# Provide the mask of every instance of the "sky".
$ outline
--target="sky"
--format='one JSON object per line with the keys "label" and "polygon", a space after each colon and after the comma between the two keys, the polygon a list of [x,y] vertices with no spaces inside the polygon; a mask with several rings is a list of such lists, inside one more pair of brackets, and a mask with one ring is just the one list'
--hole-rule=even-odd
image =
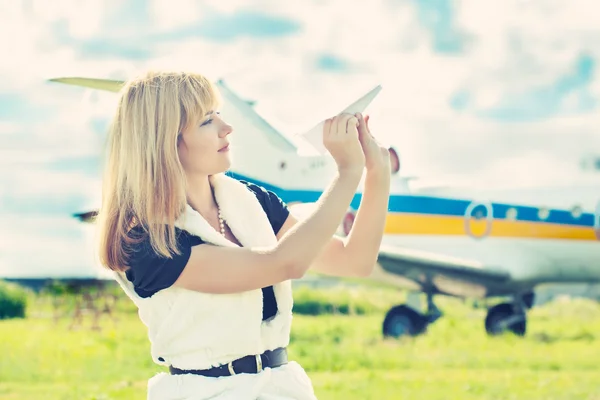
{"label": "sky", "polygon": [[502,0],[377,0],[351,3],[345,0],[289,2],[258,0],[149,0],[82,0],[74,1],[17,0],[0,4],[0,31],[3,60],[0,64],[0,196],[0,276],[32,276],[57,274],[83,276],[99,273],[93,263],[92,230],[70,216],[97,202],[100,191],[100,153],[108,120],[117,96],[49,82],[48,78],[73,75],[124,79],[145,68],[189,68],[224,81],[240,95],[257,102],[256,110],[282,132],[292,134],[305,127],[313,126],[326,110],[334,112],[333,105],[346,105],[372,86],[380,83],[384,89],[368,110],[374,135],[399,150],[404,174],[433,178],[501,179],[551,182],[582,174],[580,159],[600,154],[599,116],[600,82],[597,69],[600,58],[600,27],[593,0]]}

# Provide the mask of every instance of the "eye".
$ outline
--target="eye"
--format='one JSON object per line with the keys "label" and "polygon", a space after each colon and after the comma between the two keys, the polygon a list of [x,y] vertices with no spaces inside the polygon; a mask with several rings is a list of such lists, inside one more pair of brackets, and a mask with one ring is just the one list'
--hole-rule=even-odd
{"label": "eye", "polygon": [[[203,122],[200,126],[204,126],[212,123],[213,119],[211,118],[209,118],[209,119]],[[217,112],[212,113],[215,114],[219,116],[220,116],[221,113],[217,111]]]}

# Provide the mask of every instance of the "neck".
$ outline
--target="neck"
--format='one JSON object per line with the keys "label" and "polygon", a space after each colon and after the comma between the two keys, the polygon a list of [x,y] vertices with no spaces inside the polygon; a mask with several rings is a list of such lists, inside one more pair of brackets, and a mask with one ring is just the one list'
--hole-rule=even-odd
{"label": "neck", "polygon": [[217,211],[217,204],[214,198],[208,175],[199,175],[186,178],[188,181],[188,187],[187,200],[191,207],[197,211],[202,215],[207,216]]}

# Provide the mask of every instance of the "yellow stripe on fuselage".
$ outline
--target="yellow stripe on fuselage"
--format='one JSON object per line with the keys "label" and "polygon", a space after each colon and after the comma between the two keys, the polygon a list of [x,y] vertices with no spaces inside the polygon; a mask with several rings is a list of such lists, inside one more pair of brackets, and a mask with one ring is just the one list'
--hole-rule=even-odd
{"label": "yellow stripe on fuselage", "polygon": [[489,221],[483,219],[479,220],[471,219],[467,226],[464,218],[460,217],[425,214],[399,213],[389,213],[386,220],[385,234],[410,235],[469,235],[469,229],[473,236],[480,237],[486,235],[486,230],[490,229],[486,237],[502,237],[525,238],[552,239],[593,240],[597,240],[596,235],[593,228],[573,225],[538,222],[500,219],[492,219],[490,228],[488,228]]}

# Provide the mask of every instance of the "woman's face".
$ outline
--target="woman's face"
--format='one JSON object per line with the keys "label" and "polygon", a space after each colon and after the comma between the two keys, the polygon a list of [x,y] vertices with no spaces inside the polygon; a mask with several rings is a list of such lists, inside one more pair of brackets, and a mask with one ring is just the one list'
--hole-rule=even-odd
{"label": "woman's face", "polygon": [[231,163],[229,153],[229,144],[228,135],[232,132],[233,128],[222,119],[218,111],[210,111],[198,124],[189,127],[181,133],[178,143],[179,158],[188,176],[200,174],[205,175],[211,175],[223,172],[229,169]]}

